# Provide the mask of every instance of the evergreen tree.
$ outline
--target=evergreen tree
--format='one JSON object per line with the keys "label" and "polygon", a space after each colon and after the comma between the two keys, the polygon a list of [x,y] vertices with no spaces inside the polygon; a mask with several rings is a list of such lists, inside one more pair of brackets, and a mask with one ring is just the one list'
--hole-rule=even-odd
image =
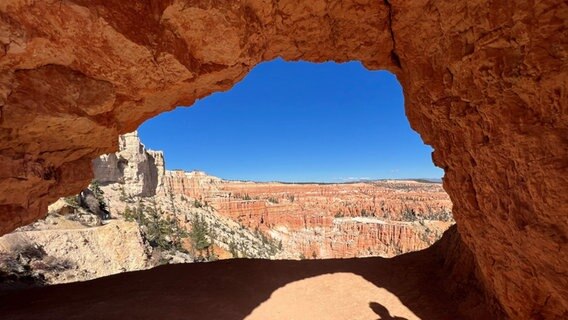
{"label": "evergreen tree", "polygon": [[192,229],[189,234],[193,250],[198,251],[201,256],[202,256],[204,250],[208,250],[212,244],[209,238],[209,228],[207,222],[203,219],[205,218],[195,215],[192,221]]}
{"label": "evergreen tree", "polygon": [[237,245],[233,242],[235,241],[231,241],[229,244],[229,250],[233,258],[238,258],[238,252]]}
{"label": "evergreen tree", "polygon": [[97,180],[93,180],[90,185],[89,188],[93,193],[99,204],[99,208],[104,212],[107,214],[109,213],[108,207],[106,203],[106,201],[104,197],[104,191],[100,188],[100,184]]}

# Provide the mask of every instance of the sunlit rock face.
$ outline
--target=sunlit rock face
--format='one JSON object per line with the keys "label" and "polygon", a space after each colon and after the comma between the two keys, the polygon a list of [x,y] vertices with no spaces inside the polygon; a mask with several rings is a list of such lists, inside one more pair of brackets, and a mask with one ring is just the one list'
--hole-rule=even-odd
{"label": "sunlit rock face", "polygon": [[[427,248],[440,238],[446,229],[454,223],[451,214],[451,201],[440,183],[415,180],[389,180],[363,181],[355,183],[292,183],[237,181],[225,180],[200,171],[164,170],[164,154],[160,151],[146,150],[136,132],[119,136],[119,152],[103,155],[93,161],[94,179],[103,189],[105,202],[112,216],[119,218],[127,213],[140,208],[139,203],[149,204],[162,214],[163,218],[170,217],[189,230],[194,213],[204,216],[214,228],[215,247],[220,249],[219,258],[245,257],[250,258],[295,259],[342,258],[376,256],[389,257]],[[259,246],[248,240],[252,235],[272,250],[266,251],[264,246]]]}
{"label": "sunlit rock face", "polygon": [[122,221],[113,221],[107,225],[89,228],[77,221],[72,221],[64,218],[51,216],[46,219],[21,228],[17,231],[0,237],[0,272],[4,277],[0,288],[4,290],[12,286],[21,285],[27,282],[31,285],[45,285],[88,280],[121,272],[144,269],[153,266],[145,251],[147,251],[137,223]]}
{"label": "sunlit rock face", "polygon": [[558,0],[531,2],[473,1],[409,1],[401,2],[353,0],[343,1],[244,1],[240,2],[182,1],[41,1],[7,0],[0,2],[0,234],[44,216],[47,205],[63,195],[77,193],[92,179],[91,160],[101,154],[117,151],[117,134],[133,131],[143,120],[179,105],[187,105],[213,92],[226,90],[246,75],[255,64],[281,56],[286,60],[335,61],[360,60],[369,68],[394,71],[405,90],[406,113],[413,128],[435,149],[433,160],[445,170],[444,186],[454,203],[453,213],[465,244],[471,249],[479,269],[478,277],[488,297],[511,318],[563,318],[568,310],[568,256],[566,247],[568,235],[568,168],[566,164],[568,143],[566,26],[567,4]]}
{"label": "sunlit rock face", "polygon": [[215,213],[230,218],[246,228],[263,232],[283,242],[283,258],[340,258],[374,256],[392,257],[398,254],[425,249],[441,237],[443,233],[453,222],[451,214],[451,201],[440,184],[407,180],[392,180],[337,184],[261,182],[224,180],[198,172],[167,171],[166,183],[171,193],[199,199],[214,208]]}
{"label": "sunlit rock face", "polygon": [[93,160],[93,169],[95,178],[99,183],[103,184],[121,183],[124,187],[125,193],[134,196],[150,196],[155,195],[158,188],[162,186],[162,178],[165,172],[163,152],[148,150],[141,143],[136,130],[135,132],[119,136],[119,152],[103,155]]}

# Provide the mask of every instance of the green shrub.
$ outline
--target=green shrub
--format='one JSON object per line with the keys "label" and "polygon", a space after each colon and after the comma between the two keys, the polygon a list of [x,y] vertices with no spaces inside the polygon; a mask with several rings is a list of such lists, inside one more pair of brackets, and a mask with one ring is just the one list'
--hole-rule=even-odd
{"label": "green shrub", "polygon": [[135,221],[142,227],[144,239],[149,243],[151,247],[164,251],[173,250],[185,252],[181,244],[181,239],[188,237],[188,233],[180,227],[177,219],[173,219],[169,217],[165,218],[163,212],[157,208],[155,202],[154,202],[152,206],[145,206],[141,202],[138,207],[134,210],[127,206],[122,214],[127,221]]}
{"label": "green shrub", "polygon": [[405,221],[412,222],[417,220],[418,218],[414,210],[415,209],[410,209],[407,207],[406,206],[402,212],[402,220]]}
{"label": "green shrub", "polygon": [[69,197],[65,197],[64,200],[65,202],[72,206],[77,207],[79,206],[77,199],[77,196],[67,196]]}
{"label": "green shrub", "polygon": [[100,184],[97,180],[93,180],[90,185],[89,188],[93,193],[99,204],[100,209],[105,212],[108,212],[108,208],[106,202],[104,198],[104,191],[100,188]]}
{"label": "green shrub", "polygon": [[192,223],[192,228],[189,234],[190,239],[192,244],[192,247],[196,250],[200,252],[207,249],[212,245],[208,237],[209,233],[209,228],[207,223],[204,218],[196,215],[193,219],[191,225]]}

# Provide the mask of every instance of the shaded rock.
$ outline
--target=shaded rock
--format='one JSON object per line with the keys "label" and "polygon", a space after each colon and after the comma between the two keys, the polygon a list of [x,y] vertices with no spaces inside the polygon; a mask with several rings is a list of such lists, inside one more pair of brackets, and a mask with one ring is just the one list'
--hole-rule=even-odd
{"label": "shaded rock", "polygon": [[411,125],[434,150],[433,161],[445,170],[444,185],[454,204],[453,212],[464,244],[471,250],[479,269],[478,279],[488,296],[495,298],[510,318],[565,318],[568,313],[568,238],[568,167],[567,56],[566,19],[568,8],[564,1],[367,1],[363,0],[275,2],[174,1],[118,2],[76,0],[59,2],[7,0],[0,3],[0,226],[1,234],[44,217],[48,205],[62,196],[77,193],[91,181],[91,160],[101,154],[117,151],[117,135],[131,131],[148,118],[181,105],[187,105],[214,92],[226,90],[244,77],[256,64],[279,57],[313,62],[358,60],[371,69],[385,69],[394,72],[404,88],[406,113]]}
{"label": "shaded rock", "polygon": [[97,216],[101,219],[105,219],[108,212],[102,208],[99,200],[94,193],[94,192],[89,189],[84,189],[79,195],[79,202],[80,206],[86,209],[91,213]]}

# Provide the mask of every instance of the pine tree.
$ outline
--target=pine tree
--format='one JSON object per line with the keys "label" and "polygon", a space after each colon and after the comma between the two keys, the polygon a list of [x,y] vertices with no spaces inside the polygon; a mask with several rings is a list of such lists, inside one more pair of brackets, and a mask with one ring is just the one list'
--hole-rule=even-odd
{"label": "pine tree", "polygon": [[106,212],[108,213],[108,209],[104,196],[104,191],[100,188],[100,184],[97,180],[93,180],[90,185],[89,188],[93,193],[99,204],[101,211]]}
{"label": "pine tree", "polygon": [[189,234],[192,246],[193,249],[198,251],[201,255],[203,251],[208,249],[211,245],[211,242],[208,237],[209,233],[209,228],[207,223],[204,218],[196,215],[192,221],[192,229]]}

